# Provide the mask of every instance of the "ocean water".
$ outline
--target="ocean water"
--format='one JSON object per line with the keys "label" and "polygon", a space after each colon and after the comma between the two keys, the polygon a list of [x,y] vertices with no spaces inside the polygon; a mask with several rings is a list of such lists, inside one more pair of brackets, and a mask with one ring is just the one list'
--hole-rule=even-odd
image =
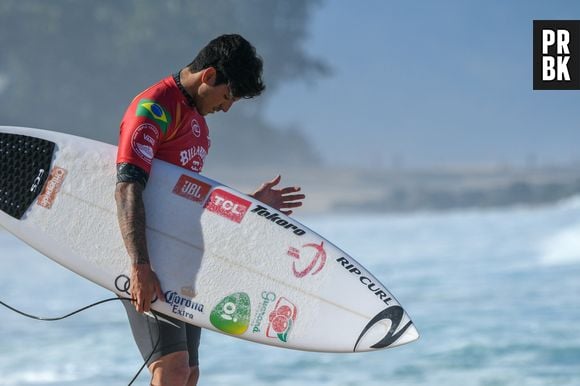
{"label": "ocean water", "polygon": [[[405,346],[370,353],[326,354],[302,352],[257,345],[204,330],[201,347],[201,385],[278,385],[282,386],[379,385],[472,385],[489,386],[512,385],[580,385],[580,199],[575,199],[547,207],[409,214],[305,217],[301,220],[359,260],[389,288],[407,310],[421,333],[421,340]],[[0,306],[0,385],[126,385],[143,363],[132,340],[121,304],[115,302],[99,306],[60,322],[41,322],[27,319]],[[109,297],[110,293],[75,275],[34,251],[4,231],[0,231],[0,300],[26,311],[43,316],[58,316],[95,301]],[[144,372],[135,384],[148,385],[148,374]]]}

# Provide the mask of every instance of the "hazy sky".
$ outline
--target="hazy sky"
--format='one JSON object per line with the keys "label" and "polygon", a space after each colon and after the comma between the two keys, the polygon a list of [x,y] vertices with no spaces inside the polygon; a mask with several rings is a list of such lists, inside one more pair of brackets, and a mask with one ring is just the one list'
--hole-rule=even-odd
{"label": "hazy sky", "polygon": [[345,1],[327,0],[315,13],[306,47],[308,51],[326,60],[334,70],[333,75],[310,84],[301,82],[284,86],[269,100],[267,118],[286,127],[298,127],[305,133],[327,162],[334,165],[392,165],[503,164],[508,163],[520,165],[531,162],[540,165],[580,161],[580,125],[579,121],[580,91],[533,91],[532,86],[532,23],[534,19],[580,19],[580,1],[449,1],[395,1],[379,0]]}

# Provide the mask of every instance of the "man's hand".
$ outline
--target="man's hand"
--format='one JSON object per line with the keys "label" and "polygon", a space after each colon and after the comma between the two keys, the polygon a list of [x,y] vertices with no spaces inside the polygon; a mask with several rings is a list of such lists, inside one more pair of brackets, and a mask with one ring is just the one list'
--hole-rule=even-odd
{"label": "man's hand", "polygon": [[280,189],[273,189],[281,181],[281,176],[279,175],[272,180],[261,185],[251,196],[256,199],[278,210],[287,215],[291,215],[293,211],[289,208],[296,208],[302,206],[302,202],[305,198],[305,194],[293,194],[301,191],[300,187],[288,187]]}
{"label": "man's hand", "polygon": [[151,268],[149,264],[133,264],[132,266],[129,291],[132,297],[132,303],[135,307],[137,311],[141,313],[150,311],[151,304],[155,297],[160,300],[163,300],[163,292],[161,288],[160,283],[155,273]]}

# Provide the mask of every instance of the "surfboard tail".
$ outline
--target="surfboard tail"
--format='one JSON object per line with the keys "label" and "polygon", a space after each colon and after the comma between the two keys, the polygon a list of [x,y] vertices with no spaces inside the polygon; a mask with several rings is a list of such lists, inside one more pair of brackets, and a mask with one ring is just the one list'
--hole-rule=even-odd
{"label": "surfboard tail", "polygon": [[0,210],[17,219],[21,219],[24,214],[37,198],[41,192],[48,178],[56,143],[43,139],[11,133],[0,133]]}

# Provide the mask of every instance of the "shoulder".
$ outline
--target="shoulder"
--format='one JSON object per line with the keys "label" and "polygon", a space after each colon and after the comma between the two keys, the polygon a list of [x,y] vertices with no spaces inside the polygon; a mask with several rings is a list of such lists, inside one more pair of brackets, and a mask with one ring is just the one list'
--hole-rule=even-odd
{"label": "shoulder", "polygon": [[171,78],[170,76],[153,85],[136,96],[133,100],[129,109],[130,113],[135,117],[140,117],[148,119],[165,133],[170,125],[173,119],[175,109],[178,102],[176,98],[175,89],[170,82]]}

